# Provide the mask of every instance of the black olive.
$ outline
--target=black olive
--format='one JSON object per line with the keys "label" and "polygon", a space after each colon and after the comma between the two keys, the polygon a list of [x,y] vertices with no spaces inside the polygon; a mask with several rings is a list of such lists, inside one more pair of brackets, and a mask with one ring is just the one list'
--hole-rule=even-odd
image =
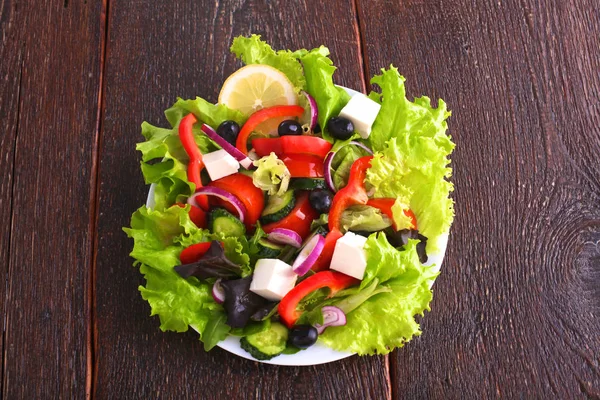
{"label": "black olive", "polygon": [[316,123],[313,129],[313,133],[317,134],[321,133],[321,128],[319,124],[317,123]]}
{"label": "black olive", "polygon": [[302,135],[303,131],[302,127],[297,121],[291,120],[284,120],[286,121],[281,122],[278,127],[278,132],[279,136],[292,135]]}
{"label": "black olive", "polygon": [[313,345],[317,341],[318,337],[318,333],[317,329],[310,325],[295,325],[290,331],[288,338],[288,342],[293,346],[301,349],[305,349]]}
{"label": "black olive", "polygon": [[327,128],[329,132],[333,137],[337,139],[344,140],[349,139],[352,135],[354,131],[354,127],[352,122],[346,118],[342,117],[332,117],[327,123]]}
{"label": "black olive", "polygon": [[240,131],[240,126],[234,121],[227,120],[221,123],[216,130],[217,134],[223,138],[229,143],[235,146],[238,135]]}
{"label": "black olive", "polygon": [[333,193],[326,189],[315,189],[310,192],[309,196],[309,200],[310,204],[314,210],[322,214],[329,212],[332,202],[333,198]]}

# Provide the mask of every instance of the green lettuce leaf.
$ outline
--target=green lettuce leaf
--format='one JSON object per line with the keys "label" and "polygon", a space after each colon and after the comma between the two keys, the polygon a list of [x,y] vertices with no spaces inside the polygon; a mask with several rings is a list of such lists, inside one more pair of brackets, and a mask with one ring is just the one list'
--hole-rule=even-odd
{"label": "green lettuce leaf", "polygon": [[340,327],[328,327],[320,337],[320,341],[328,346],[338,350],[352,351],[362,355],[387,354],[397,347],[401,347],[413,337],[420,334],[420,328],[414,317],[429,309],[429,304],[432,298],[432,292],[429,287],[429,283],[437,274],[420,264],[416,250],[417,241],[411,240],[405,247],[404,251],[398,251],[389,244],[383,233],[370,235],[365,246],[367,257],[367,268],[359,289],[367,292],[363,298],[351,299],[350,305],[355,301],[362,301],[361,305],[347,314],[347,325]]}
{"label": "green lettuce leaf", "polygon": [[135,241],[131,256],[136,259],[136,265],[140,265],[140,269],[146,280],[146,285],[139,288],[143,298],[148,301],[151,307],[151,315],[159,315],[162,331],[170,330],[181,332],[186,331],[191,324],[202,335],[209,321],[218,313],[224,313],[222,307],[212,300],[211,285],[201,282],[195,278],[183,279],[172,268],[180,263],[179,254],[184,247],[180,243],[182,238],[193,238],[199,242],[207,234],[192,223],[186,210],[179,207],[172,207],[164,211],[155,211],[142,207],[132,215],[131,227],[123,230]]}
{"label": "green lettuce leaf", "polygon": [[364,231],[373,232],[382,230],[392,225],[391,220],[377,209],[369,206],[358,205],[350,207],[343,211],[341,218],[341,224],[344,231],[352,230],[355,231]]}
{"label": "green lettuce leaf", "polygon": [[173,106],[165,111],[165,116],[173,128],[177,127],[182,118],[188,114],[193,113],[201,123],[205,123],[215,129],[223,122],[227,120],[233,120],[241,126],[245,122],[246,118],[243,114],[238,111],[230,109],[222,104],[213,104],[199,97],[195,99],[186,100],[179,98]]}
{"label": "green lettuce leaf", "polygon": [[[436,109],[431,106],[429,98],[425,97],[418,98],[411,102],[405,97],[404,78],[392,67],[372,79],[372,83],[378,84],[382,90],[382,107],[375,121],[369,140],[376,153],[367,174],[366,182],[374,188],[374,197],[388,197],[397,198],[397,205],[408,205],[416,215],[419,231],[428,238],[427,253],[434,253],[439,250],[438,243],[440,236],[448,231],[454,216],[453,200],[448,197],[453,188],[453,184],[447,180],[451,175],[450,161],[448,157],[455,146],[450,137],[446,135],[447,125],[446,120],[450,115],[444,102],[440,100]],[[401,220],[398,206],[395,213]]]}
{"label": "green lettuce leaf", "polygon": [[322,46],[307,52],[298,52],[296,53],[302,63],[306,77],[306,90],[316,101],[318,108],[318,120],[322,130],[323,138],[331,142],[334,141],[326,128],[327,121],[332,117],[337,115],[350,99],[350,95],[343,89],[335,86],[333,79],[333,75],[336,69],[332,61],[329,57],[329,51],[326,47]]}
{"label": "green lettuce leaf", "polygon": [[268,65],[284,73],[293,85],[299,90],[304,89],[306,85],[306,81],[302,66],[294,54],[289,50],[284,50],[274,51],[269,44],[261,40],[261,36],[253,34],[249,37],[238,36],[234,39],[230,50],[247,65],[252,64],[261,64]]}
{"label": "green lettuce leaf", "polygon": [[270,195],[281,196],[287,191],[291,176],[290,172],[284,163],[272,151],[269,156],[265,156],[258,160],[254,161],[254,165],[258,168],[252,174],[254,185]]}

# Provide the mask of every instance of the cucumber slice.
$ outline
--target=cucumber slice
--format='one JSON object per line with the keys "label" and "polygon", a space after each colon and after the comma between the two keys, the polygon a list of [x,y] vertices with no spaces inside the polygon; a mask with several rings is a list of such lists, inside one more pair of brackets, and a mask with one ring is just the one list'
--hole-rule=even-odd
{"label": "cucumber slice", "polygon": [[280,254],[284,246],[274,243],[266,239],[262,238],[258,240],[257,244],[259,248],[257,255],[260,258],[277,258]]}
{"label": "cucumber slice", "polygon": [[282,353],[286,348],[288,337],[288,329],[282,324],[276,322],[271,324],[271,326],[268,330],[246,336],[241,339],[240,342],[241,347],[251,355],[258,360],[268,360]]}
{"label": "cucumber slice", "polygon": [[277,221],[285,217],[291,212],[295,205],[295,198],[293,190],[289,190],[281,196],[269,196],[267,200],[267,204],[263,211],[261,218],[261,222],[265,224]]}
{"label": "cucumber slice", "polygon": [[328,189],[327,185],[324,179],[320,178],[294,178],[290,184],[290,188],[296,190],[305,190],[324,189]]}
{"label": "cucumber slice", "polygon": [[244,235],[246,231],[244,224],[236,217],[224,209],[220,208],[214,208],[209,214],[209,229],[214,233],[222,233],[226,237],[233,237],[231,236],[239,237]]}

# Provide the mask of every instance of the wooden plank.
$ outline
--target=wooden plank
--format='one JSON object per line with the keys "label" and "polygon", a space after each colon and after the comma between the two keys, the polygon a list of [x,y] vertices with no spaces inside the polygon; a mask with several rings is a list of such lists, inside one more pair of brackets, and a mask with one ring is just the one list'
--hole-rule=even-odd
{"label": "wooden plank", "polygon": [[133,148],[140,139],[139,126],[143,120],[166,126],[163,111],[173,103],[177,96],[188,98],[198,95],[216,102],[219,89],[226,76],[240,66],[228,50],[234,36],[258,32],[276,48],[314,47],[324,43],[328,44],[341,67],[339,83],[361,89],[362,81],[359,48],[354,28],[355,18],[351,2],[338,1],[322,3],[290,2],[276,7],[270,2],[156,2],[149,8],[146,3],[112,0],[110,6],[108,52],[100,169],[99,238],[96,271],[96,368],[95,395],[99,398],[173,398],[192,397],[215,398],[306,398],[310,397],[349,398],[387,398],[389,391],[386,358],[353,358],[327,365],[307,368],[280,368],[247,361],[216,348],[208,354],[202,350],[195,333],[178,334],[159,332],[158,319],[149,317],[149,308],[136,289],[144,280],[128,258],[132,244],[119,229],[129,221],[130,214],[144,202],[147,194],[139,169],[139,156]]}
{"label": "wooden plank", "polygon": [[[3,171],[0,177],[0,221],[4,222],[0,225],[0,277],[6,277],[8,272],[12,207],[12,201],[15,147],[17,131],[17,121],[20,91],[20,83],[22,68],[22,53],[20,45],[20,30],[16,28],[16,22],[19,18],[16,5],[9,1],[0,11],[0,32],[4,32],[1,37],[0,58],[0,118],[3,122],[0,127],[0,171]],[[6,284],[0,284],[0,314],[2,318],[2,340],[0,344],[0,354],[2,354],[2,361],[0,365],[0,380],[4,371],[4,348],[5,334],[4,330],[6,311],[5,307],[6,297]]]}
{"label": "wooden plank", "polygon": [[[2,239],[0,246],[2,261],[2,298],[4,333],[2,398],[83,398],[86,394],[86,363],[89,356],[87,334],[90,322],[88,294],[92,249],[90,217],[93,187],[100,66],[100,2],[24,2],[9,1],[2,3],[0,18],[2,30],[0,101],[3,122],[0,134],[2,181],[1,203]],[[4,227],[11,226],[10,237]]]}
{"label": "wooden plank", "polygon": [[453,158],[456,208],[457,214],[442,275],[436,283],[432,311],[423,319],[423,335],[391,358],[394,398],[600,398],[600,370],[598,366],[600,319],[600,165],[599,106],[597,94],[600,89],[598,48],[600,24],[598,4],[594,1],[531,1],[475,2],[459,0],[451,2],[436,1],[372,2],[360,1],[359,12],[369,74],[393,62],[407,78],[409,94],[444,98],[454,111],[449,128],[458,145]]}

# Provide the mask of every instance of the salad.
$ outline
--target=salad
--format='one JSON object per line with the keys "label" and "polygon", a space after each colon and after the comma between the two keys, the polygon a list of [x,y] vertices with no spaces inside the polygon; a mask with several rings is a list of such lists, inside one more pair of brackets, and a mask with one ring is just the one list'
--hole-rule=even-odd
{"label": "salad", "polygon": [[240,346],[258,361],[299,352],[318,342],[333,349],[365,355],[386,354],[421,333],[415,317],[427,311],[432,297],[431,286],[439,270],[426,259],[440,252],[454,216],[449,156],[455,145],[446,133],[450,113],[441,99],[434,108],[427,96],[407,100],[403,78],[392,65],[370,80],[381,89],[365,95],[334,85],[333,77],[335,70],[327,48],[275,51],[257,35],[235,38],[230,50],[246,64],[224,82],[216,105],[202,98],[179,99],[165,113],[170,128],[141,124],[145,141],[138,144],[144,181],[152,186],[149,204],[135,211],[125,232],[135,241],[131,255],[147,283],[138,289],[151,306],[151,315],[159,315],[161,329],[182,332],[192,328],[198,332],[207,352],[229,336],[240,337]]}

